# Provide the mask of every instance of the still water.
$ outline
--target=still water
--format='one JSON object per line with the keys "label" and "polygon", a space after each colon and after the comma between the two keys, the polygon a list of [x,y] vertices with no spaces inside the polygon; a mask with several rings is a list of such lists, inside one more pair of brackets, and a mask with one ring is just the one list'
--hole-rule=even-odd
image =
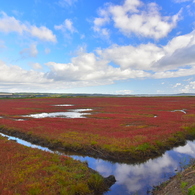
{"label": "still water", "polygon": [[[134,194],[144,195],[149,194],[153,187],[158,185],[163,182],[167,180],[172,176],[173,176],[178,172],[182,170],[195,156],[195,142],[188,141],[185,146],[176,147],[169,151],[165,152],[162,156],[155,159],[148,160],[147,162],[135,165],[131,164],[119,163],[114,163],[100,159],[97,159],[90,157],[85,156],[85,157],[74,155],[68,155],[73,158],[82,161],[87,161],[90,168],[91,168],[99,172],[102,176],[106,177],[110,175],[114,175],[117,181],[111,188],[111,192],[106,192],[105,195],[136,195]],[[47,148],[36,145],[30,143],[15,137],[5,135],[0,133],[1,136],[8,137],[8,139],[14,140],[19,143],[29,147],[38,148],[45,151],[54,152]]]}
{"label": "still water", "polygon": [[[60,118],[86,118],[86,115],[90,115],[91,114],[86,111],[92,111],[92,109],[71,109],[65,112],[59,112],[45,113],[31,114],[27,115],[23,115],[23,117],[38,118],[57,118],[55,117]],[[57,106],[65,106],[63,105],[54,105]],[[69,104],[68,106],[70,106]]]}

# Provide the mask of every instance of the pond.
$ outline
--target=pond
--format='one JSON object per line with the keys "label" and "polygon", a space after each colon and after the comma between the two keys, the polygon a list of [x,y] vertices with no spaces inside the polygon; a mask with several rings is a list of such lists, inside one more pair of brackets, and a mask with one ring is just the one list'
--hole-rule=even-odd
{"label": "pond", "polygon": [[[115,163],[107,161],[86,156],[85,157],[76,155],[65,154],[70,156],[75,159],[82,161],[87,161],[89,167],[99,172],[102,176],[106,177],[110,175],[114,175],[117,181],[111,188],[111,192],[106,192],[105,195],[121,195],[119,194],[128,195],[132,195],[137,194],[142,195],[149,194],[153,187],[158,185],[167,180],[178,172],[184,169],[185,166],[188,165],[195,156],[195,142],[187,141],[186,145],[174,148],[171,150],[166,152],[160,157],[153,159],[151,159],[144,163],[138,164]],[[20,139],[15,137],[5,135],[0,133],[1,136],[8,137],[8,139],[13,140],[21,144],[29,147],[38,148],[45,151],[53,152],[46,147],[42,147]]]}
{"label": "pond", "polygon": [[[92,109],[71,109],[65,112],[59,112],[45,113],[31,114],[27,115],[23,115],[23,117],[40,118],[56,118],[54,117],[63,118],[86,118],[85,114],[86,115],[90,115],[91,113],[86,112],[88,111],[92,111]],[[57,106],[65,106],[63,105],[54,105]]]}

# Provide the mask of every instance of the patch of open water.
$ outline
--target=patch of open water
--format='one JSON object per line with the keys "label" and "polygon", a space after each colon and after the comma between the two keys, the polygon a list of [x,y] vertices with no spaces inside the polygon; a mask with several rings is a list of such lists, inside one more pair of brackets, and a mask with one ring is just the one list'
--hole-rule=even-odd
{"label": "patch of open water", "polygon": [[[65,112],[60,112],[44,113],[39,113],[35,114],[23,115],[23,117],[40,118],[57,118],[55,117],[62,118],[86,118],[85,115],[90,115],[91,113],[86,112],[88,111],[92,111],[92,109],[70,109],[69,111]],[[63,105],[59,105],[57,106],[62,106]],[[56,106],[58,105],[54,105]]]}
{"label": "patch of open water", "polygon": [[[195,157],[195,141],[187,141],[186,145],[174,148],[171,150],[166,152],[160,157],[153,159],[151,159],[144,163],[138,164],[115,163],[107,161],[86,156],[85,157],[76,155],[71,155],[64,153],[66,155],[70,156],[75,159],[82,161],[87,161],[89,167],[99,172],[102,176],[106,177],[110,175],[114,175],[117,181],[111,188],[111,192],[106,192],[105,195],[131,195],[136,194],[143,195],[150,194],[150,192],[153,188],[153,186],[156,186],[167,180],[178,172],[182,170],[185,166],[189,164],[191,160]],[[42,147],[23,140],[15,137],[5,135],[0,133],[1,136],[8,137],[8,139],[14,140],[20,144],[30,147],[37,148],[46,151],[53,152],[46,147]]]}
{"label": "patch of open water", "polygon": [[170,112],[183,112],[184,114],[188,113],[186,111],[186,109],[181,109],[183,110],[174,110]]}
{"label": "patch of open water", "polygon": [[59,104],[57,105],[52,105],[55,106],[75,106],[72,104]]}

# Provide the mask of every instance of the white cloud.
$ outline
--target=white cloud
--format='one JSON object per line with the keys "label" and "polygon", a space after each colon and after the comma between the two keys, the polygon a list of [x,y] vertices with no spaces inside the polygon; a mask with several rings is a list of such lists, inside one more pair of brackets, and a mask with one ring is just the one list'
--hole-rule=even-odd
{"label": "white cloud", "polygon": [[102,58],[113,62],[121,67],[121,69],[126,69],[131,68],[143,70],[151,70],[154,63],[160,59],[164,54],[162,48],[160,48],[153,44],[149,43],[150,44],[143,44],[136,47],[132,46],[121,46],[115,45],[107,49],[101,50],[97,50],[97,52]]}
{"label": "white cloud", "polygon": [[182,69],[182,68],[177,70],[163,71],[154,73],[152,77],[155,78],[168,78],[181,77],[193,75],[195,74],[195,67],[193,67],[189,69]]}
{"label": "white cloud", "polygon": [[77,56],[79,56],[85,53],[86,53],[87,49],[87,45],[85,44],[78,46],[76,50],[72,53],[72,55]]}
{"label": "white cloud", "polygon": [[48,54],[52,51],[48,48],[44,48],[46,49],[44,50],[45,54]]}
{"label": "white cloud", "polygon": [[195,81],[191,81],[191,82],[188,83],[190,84],[185,85],[184,88],[181,89],[181,92],[184,93],[191,93],[189,92],[194,93],[195,93]]}
{"label": "white cloud", "polygon": [[[143,44],[136,47],[134,46],[124,46],[114,45],[109,48],[96,50],[96,53],[87,53],[85,48],[82,47],[78,48],[77,57],[72,58],[71,62],[66,64],[62,63],[50,62],[45,64],[51,69],[46,75],[48,79],[52,79],[59,82],[79,83],[86,84],[87,86],[99,84],[110,84],[115,81],[136,78],[170,78],[187,76],[191,75],[195,75],[195,59],[194,55],[195,41],[195,31],[188,34],[176,37],[163,47],[159,47],[154,44]],[[119,65],[115,68],[109,64]]]}
{"label": "white cloud", "polygon": [[108,61],[101,59],[100,59],[92,53],[84,53],[79,56],[74,58],[73,58],[71,63],[65,64],[60,63],[50,62],[45,65],[48,65],[51,69],[51,70],[48,74],[48,78],[51,79],[58,80],[71,81],[85,81],[93,83],[105,83],[103,84],[113,83],[113,81],[118,80],[130,78],[142,77],[146,77],[150,75],[150,74],[141,70],[137,70],[127,69],[124,70],[120,68],[115,68],[111,66],[108,65]]}
{"label": "white cloud", "polygon": [[77,0],[61,0],[57,3],[62,7],[68,6],[72,6],[76,1],[77,3]]}
{"label": "white cloud", "polygon": [[107,13],[107,11],[103,9],[99,9],[99,12],[98,12],[101,17],[102,18],[95,18],[94,21],[94,25],[93,30],[100,35],[104,37],[109,38],[110,34],[110,33],[109,29],[105,28],[103,28],[101,27],[109,23],[110,21],[109,13]]}
{"label": "white cloud", "polygon": [[33,83],[31,84],[42,83],[47,83],[50,81],[42,76],[44,76],[44,73],[39,73],[31,70],[29,71],[23,69],[18,66],[11,65],[11,66],[6,65],[4,62],[0,61],[0,70],[1,74],[0,81],[3,85],[5,83],[9,83],[14,84],[12,83],[18,84],[16,83],[26,84]]}
{"label": "white cloud", "polygon": [[5,43],[4,41],[0,39],[0,50],[3,49],[5,49],[6,48]]}
{"label": "white cloud", "polygon": [[159,11],[160,10],[159,6],[155,3],[149,3],[145,4],[139,0],[126,0],[123,5],[115,5],[109,4],[106,8],[99,11],[99,17],[94,19],[94,28],[93,26],[94,31],[101,33],[102,29],[105,29],[105,25],[111,21],[113,21],[115,27],[126,36],[131,36],[132,33],[140,36],[153,38],[158,39],[165,37],[172,29],[176,27],[177,23],[180,18],[181,10],[176,14],[172,16],[162,16]]}
{"label": "white cloud", "polygon": [[181,86],[181,83],[177,83],[172,87],[175,88],[179,86]]}
{"label": "white cloud", "polygon": [[187,76],[195,74],[195,31],[192,31],[191,33],[173,38],[168,44],[163,47],[159,47],[154,44],[148,43],[150,44],[143,44],[136,47],[134,46],[122,46],[114,45],[109,48],[103,50],[99,49],[96,51],[100,58],[112,62],[117,65],[123,70],[130,69],[138,70],[153,71],[153,78],[169,78],[174,77]]}
{"label": "white cloud", "polygon": [[82,33],[80,36],[80,39],[84,39],[85,37],[84,33],[83,35]]}
{"label": "white cloud", "polygon": [[157,95],[158,94],[161,94],[165,92],[161,90],[156,90]]}
{"label": "white cloud", "polygon": [[39,27],[39,28],[35,26],[30,26],[26,31],[30,33],[32,37],[33,36],[39,38],[40,40],[47,41],[56,42],[56,36],[52,33],[53,32],[44,26]]}
{"label": "white cloud", "polygon": [[25,33],[29,34],[30,36],[35,37],[39,39],[45,41],[54,42],[58,41],[56,39],[56,36],[52,33],[53,32],[44,26],[39,27],[25,23],[22,23],[22,22],[18,20],[13,17],[8,16],[6,13],[2,12],[0,12],[1,17],[0,20],[0,31],[3,32],[7,33],[14,32],[19,33],[17,34],[22,35]]}
{"label": "white cloud", "polygon": [[72,33],[77,32],[77,31],[74,27],[72,21],[69,19],[65,19],[65,21],[63,22],[64,23],[60,25],[56,25],[53,27],[57,30],[61,30],[65,32],[68,31]]}
{"label": "white cloud", "polygon": [[37,63],[31,63],[30,65],[35,69],[42,69],[42,68],[41,64]]}
{"label": "white cloud", "polygon": [[[47,62],[46,64],[50,70],[47,73],[31,71],[27,71],[17,66],[8,66],[4,63],[0,62],[1,82],[11,83],[20,83],[32,86],[39,85],[39,88],[48,89],[55,88],[56,90],[60,90],[64,88],[79,87],[101,85],[111,84],[118,80],[121,80],[137,78],[167,78],[180,77],[192,75],[195,75],[195,59],[189,49],[195,45],[194,40],[194,32],[177,37],[172,40],[166,45],[163,47],[158,47],[153,44],[143,44],[136,47],[130,46],[122,46],[114,45],[106,49],[99,49],[94,53],[86,53],[86,46],[79,47],[76,54],[78,56],[72,58],[70,63]],[[20,52],[23,57],[35,57],[38,52],[35,44],[31,44],[29,48],[26,48]],[[186,92],[194,90],[195,86],[193,81],[189,81],[190,83],[181,89]],[[173,56],[176,63],[166,65],[163,61],[165,57],[170,61]],[[186,58],[178,55],[177,58],[173,54],[179,53],[178,51],[182,50],[184,54],[189,56]],[[37,69],[41,68],[40,64],[36,63],[32,67]],[[131,93],[131,91],[120,91],[120,93]],[[189,60],[190,58],[193,63],[189,66]],[[185,59],[188,65],[186,68],[185,66]],[[177,40],[182,40],[179,45]],[[117,67],[112,67],[113,62]],[[50,83],[50,88],[48,86],[46,83]],[[179,82],[175,86],[179,86]]]}
{"label": "white cloud", "polygon": [[21,51],[20,52],[21,57],[22,55],[22,58],[35,57],[37,56],[38,52],[36,45],[37,44],[31,44],[29,48],[26,48]]}
{"label": "white cloud", "polygon": [[181,3],[189,1],[193,1],[191,0],[173,0],[177,3]]}
{"label": "white cloud", "polygon": [[131,90],[120,90],[115,92],[116,94],[120,94],[125,95],[132,94],[134,92]]}
{"label": "white cloud", "polygon": [[12,17],[7,16],[7,14],[3,12],[0,12],[0,13],[2,17],[0,19],[0,31],[7,33],[12,32],[16,32],[20,34],[22,34],[26,29],[27,31],[27,29],[26,25],[22,24],[19,20],[17,20],[13,17]]}
{"label": "white cloud", "polygon": [[[0,86],[0,91],[18,92],[20,91],[25,92],[37,92],[41,91],[46,92],[50,91],[55,92],[54,90],[58,91],[58,89],[62,90],[62,89],[70,87],[70,83],[66,83],[60,82],[62,83],[55,82],[54,83],[52,79],[49,79],[45,77],[45,73],[32,70],[25,70],[15,65],[8,65],[0,60],[0,70],[1,74],[0,81],[1,85]],[[75,85],[73,83],[71,86]],[[38,65],[39,64],[35,65],[38,66]]]}
{"label": "white cloud", "polygon": [[164,56],[156,63],[156,67],[159,69],[162,68],[160,69],[166,70],[175,69],[179,67],[189,65],[194,66],[195,64],[195,54],[194,56],[195,50],[195,30],[191,32],[191,33],[173,38],[164,48]]}
{"label": "white cloud", "polygon": [[151,160],[149,160],[145,163],[140,164],[136,165],[118,164],[117,164],[115,169],[114,171],[116,179],[119,184],[125,185],[130,195],[136,192],[140,193],[141,195],[141,189],[143,189],[143,186],[147,184],[148,186],[159,185],[159,181],[163,181],[162,177],[163,173],[168,173],[174,169],[177,165],[176,161],[170,157],[166,152],[162,157]]}

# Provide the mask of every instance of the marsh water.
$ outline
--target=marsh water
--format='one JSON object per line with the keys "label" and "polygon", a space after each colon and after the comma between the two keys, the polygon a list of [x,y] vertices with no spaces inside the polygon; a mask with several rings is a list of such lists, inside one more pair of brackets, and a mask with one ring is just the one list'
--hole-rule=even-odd
{"label": "marsh water", "polygon": [[[160,157],[153,159],[151,159],[144,163],[138,164],[115,163],[107,161],[86,156],[85,157],[76,155],[65,154],[70,156],[75,159],[82,161],[87,161],[89,167],[99,172],[102,176],[106,177],[110,175],[114,175],[117,181],[112,187],[110,191],[105,193],[105,195],[132,195],[136,194],[143,195],[149,194],[153,187],[158,185],[167,180],[172,176],[173,176],[178,172],[182,170],[187,165],[188,165],[195,156],[195,142],[187,141],[186,145],[174,148],[171,150],[166,152]],[[8,137],[9,140],[14,140],[20,144],[24,145],[29,147],[38,148],[45,151],[54,152],[47,148],[32,144],[31,143],[15,137],[5,135],[0,133],[1,136]]]}
{"label": "marsh water", "polygon": [[[92,111],[92,109],[69,109],[68,111],[64,112],[59,112],[45,113],[31,114],[27,115],[23,115],[23,117],[38,118],[57,118],[55,117],[60,118],[86,118],[86,115],[90,115],[91,114],[86,111]],[[72,106],[70,105],[54,105],[57,106]]]}

